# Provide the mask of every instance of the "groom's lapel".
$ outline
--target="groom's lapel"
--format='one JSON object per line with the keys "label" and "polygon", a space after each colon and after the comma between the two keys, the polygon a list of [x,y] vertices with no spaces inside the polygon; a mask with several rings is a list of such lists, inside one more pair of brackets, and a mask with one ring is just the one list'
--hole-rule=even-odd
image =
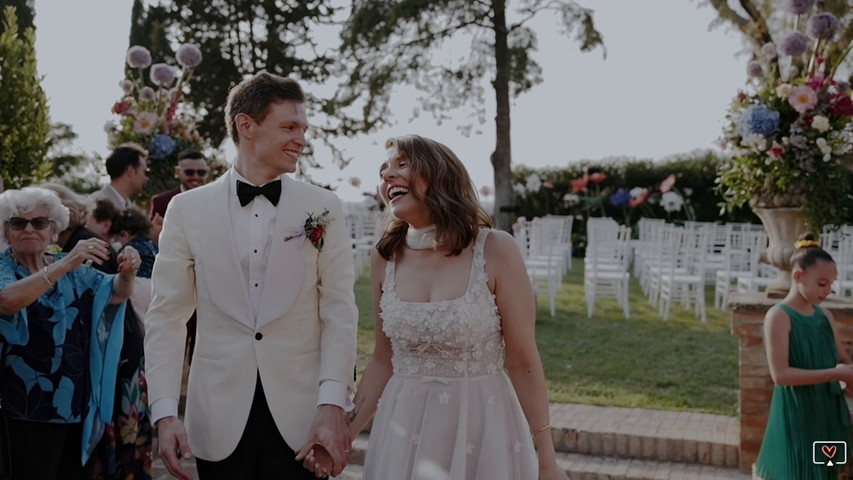
{"label": "groom's lapel", "polygon": [[208,288],[212,303],[226,316],[238,321],[254,331],[255,325],[252,309],[249,300],[246,281],[238,258],[230,208],[230,183],[234,178],[230,170],[210,186],[203,206],[201,224],[201,234],[202,252],[196,260],[196,272],[201,275],[200,282]]}
{"label": "groom's lapel", "polygon": [[311,205],[300,195],[309,194],[310,190],[301,187],[298,182],[287,176],[282,176],[282,193],[278,204],[275,224],[270,246],[264,286],[258,313],[257,328],[282,317],[293,305],[302,289],[306,265],[306,248],[314,248],[307,239],[300,248],[301,239],[297,238],[285,241],[289,231],[303,226],[309,212],[305,210],[305,205]]}

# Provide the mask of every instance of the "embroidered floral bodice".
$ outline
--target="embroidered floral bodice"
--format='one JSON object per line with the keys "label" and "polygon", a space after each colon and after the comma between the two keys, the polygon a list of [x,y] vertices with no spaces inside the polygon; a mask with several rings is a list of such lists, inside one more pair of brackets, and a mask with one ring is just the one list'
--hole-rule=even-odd
{"label": "embroidered floral bodice", "polygon": [[464,295],[455,299],[431,302],[406,302],[397,297],[395,287],[395,261],[387,262],[382,296],[380,302],[383,330],[392,342],[392,363],[395,374],[451,378],[463,378],[495,374],[502,371],[504,345],[499,315],[494,296],[488,289],[484,255],[484,245],[489,229],[481,229],[475,242],[473,258],[468,286]]}

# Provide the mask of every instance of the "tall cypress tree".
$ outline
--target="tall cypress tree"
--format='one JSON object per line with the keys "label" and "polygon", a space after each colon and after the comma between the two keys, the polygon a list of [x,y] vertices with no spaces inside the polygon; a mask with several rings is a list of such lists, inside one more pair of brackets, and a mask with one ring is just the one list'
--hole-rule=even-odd
{"label": "tall cypress tree", "polygon": [[45,179],[51,172],[51,163],[44,158],[47,150],[46,142],[49,130],[47,101],[36,66],[35,35],[33,28],[19,29],[15,7],[8,6],[4,10],[4,30],[0,37],[0,171],[6,188],[19,188]]}

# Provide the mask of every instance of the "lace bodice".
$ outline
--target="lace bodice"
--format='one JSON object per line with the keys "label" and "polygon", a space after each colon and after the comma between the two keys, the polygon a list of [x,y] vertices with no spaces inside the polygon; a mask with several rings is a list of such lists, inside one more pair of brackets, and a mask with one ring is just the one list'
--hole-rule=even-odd
{"label": "lace bodice", "polygon": [[502,371],[504,345],[499,315],[494,296],[488,289],[485,269],[484,246],[489,229],[481,229],[476,239],[468,287],[464,295],[456,299],[432,302],[406,302],[397,297],[395,287],[395,261],[387,261],[385,278],[380,304],[384,331],[391,341],[393,353],[392,362],[395,374],[451,378],[462,378],[494,374]]}

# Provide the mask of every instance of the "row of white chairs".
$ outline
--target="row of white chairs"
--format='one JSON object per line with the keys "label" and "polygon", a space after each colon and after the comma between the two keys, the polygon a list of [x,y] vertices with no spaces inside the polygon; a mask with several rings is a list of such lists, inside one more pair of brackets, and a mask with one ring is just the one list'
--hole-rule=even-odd
{"label": "row of white chairs", "polygon": [[550,313],[553,317],[556,312],[556,297],[562,287],[564,275],[571,269],[572,244],[571,239],[573,216],[546,216],[528,220],[520,218],[514,227],[514,237],[524,260],[528,275],[535,294],[544,294],[548,297]]}

